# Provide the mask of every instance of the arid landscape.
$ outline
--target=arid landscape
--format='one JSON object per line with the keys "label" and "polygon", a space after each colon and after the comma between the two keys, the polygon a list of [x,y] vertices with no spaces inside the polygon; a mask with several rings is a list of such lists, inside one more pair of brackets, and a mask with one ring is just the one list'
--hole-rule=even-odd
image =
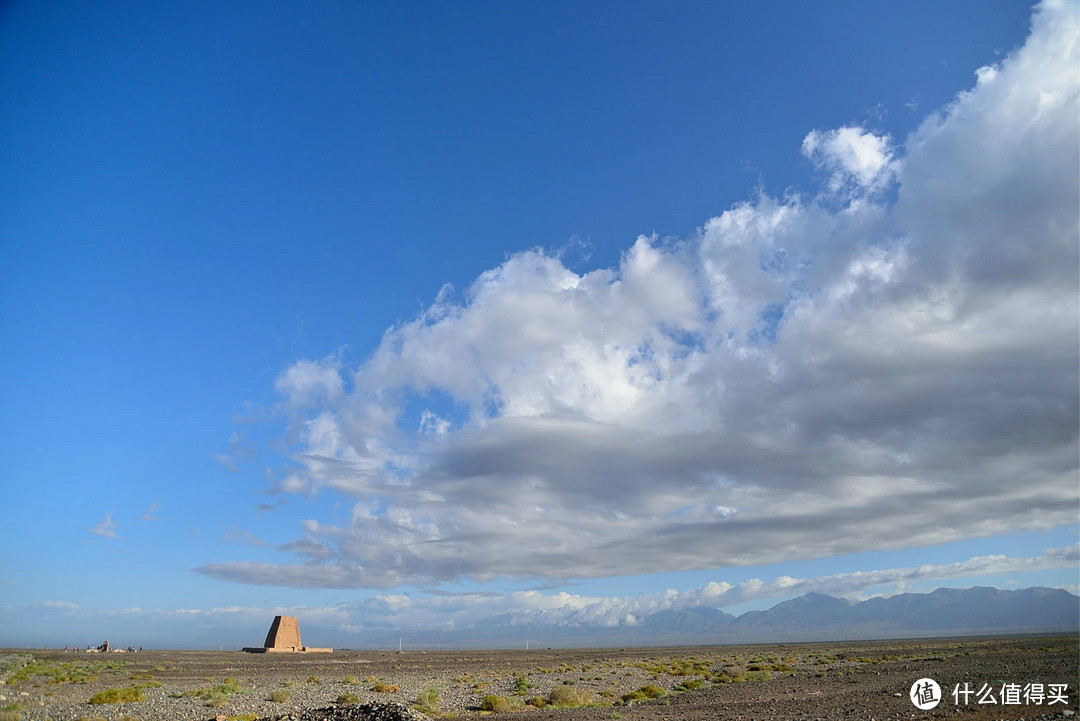
{"label": "arid landscape", "polygon": [[[557,649],[522,651],[336,651],[332,654],[251,654],[210,651],[148,651],[132,654],[75,654],[52,650],[4,650],[0,719],[146,721],[297,718],[315,708],[338,707],[334,718],[367,719],[355,704],[395,702],[433,719],[509,715],[538,720],[651,719],[720,719],[768,721],[783,719],[903,719],[960,716],[971,719],[1071,718],[1078,709],[1077,684],[1080,673],[1080,640],[1075,636],[1026,637],[625,649]],[[914,681],[927,677],[938,681],[943,698],[935,709],[920,711],[908,696]],[[971,690],[966,704],[953,698],[954,687]]]}

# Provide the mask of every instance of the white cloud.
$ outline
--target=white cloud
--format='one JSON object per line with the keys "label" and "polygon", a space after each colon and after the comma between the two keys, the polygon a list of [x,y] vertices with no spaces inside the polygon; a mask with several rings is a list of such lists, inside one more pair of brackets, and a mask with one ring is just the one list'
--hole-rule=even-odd
{"label": "white cloud", "polygon": [[108,538],[116,539],[120,538],[117,533],[118,524],[112,520],[113,511],[108,511],[101,521],[89,529],[90,533]]}
{"label": "white cloud", "polygon": [[239,529],[234,525],[224,531],[222,537],[226,542],[236,544],[262,548],[266,546],[266,542],[247,531]]}
{"label": "white cloud", "polygon": [[43,637],[62,642],[89,629],[120,644],[175,647],[180,638],[183,647],[235,647],[258,644],[275,614],[299,617],[306,642],[329,646],[368,644],[380,632],[400,633],[446,630],[462,631],[461,641],[469,639],[469,633],[495,624],[570,627],[590,629],[638,625],[652,613],[701,607],[727,608],[744,602],[786,598],[811,592],[851,598],[899,592],[907,584],[1074,568],[1080,558],[1080,543],[1069,547],[1048,549],[1037,557],[980,556],[953,563],[865,571],[809,578],[776,577],[770,580],[750,579],[738,583],[716,580],[696,588],[625,596],[591,596],[564,592],[525,590],[508,593],[481,591],[462,593],[435,590],[413,593],[382,593],[333,606],[227,606],[211,608],[100,610],[65,601],[48,600],[31,606],[0,606],[15,638],[27,643],[41,643]]}
{"label": "white cloud", "polygon": [[45,608],[57,609],[76,610],[81,609],[79,605],[71,602],[63,601],[47,600],[42,603]]}
{"label": "white cloud", "polygon": [[339,363],[333,356],[320,361],[301,360],[291,366],[279,376],[275,383],[275,389],[285,397],[293,409],[304,409],[323,401],[333,401],[341,396],[344,391],[342,379],[338,371]]}
{"label": "white cloud", "polygon": [[153,515],[155,511],[159,509],[160,505],[159,501],[156,501],[147,508],[147,509],[139,518],[139,520],[148,521],[156,521],[161,519]]}
{"label": "white cloud", "polygon": [[[447,286],[418,318],[389,329],[369,359],[351,368],[339,356],[294,364],[275,383],[289,419],[293,466],[275,487],[289,493],[341,492],[354,502],[349,524],[308,526],[301,539],[280,549],[298,557],[282,563],[226,563],[201,567],[210,576],[249,583],[336,587],[378,587],[497,577],[575,578],[743,565],[930,544],[1075,522],[1077,506],[1078,287],[1078,24],[1075,4],[1050,2],[1036,9],[1030,40],[898,145],[857,126],[810,133],[802,150],[831,175],[819,197],[755,198],[712,218],[689,240],[638,238],[615,267],[576,273],[542,249],[519,253],[480,275],[460,298]],[[895,182],[895,202],[879,191]]]}
{"label": "white cloud", "polygon": [[506,593],[436,593],[428,595],[383,594],[325,611],[355,632],[378,629],[421,630],[451,628],[460,630],[482,625],[496,618],[518,625],[580,626],[588,628],[638,624],[644,617],[657,612],[701,607],[724,608],[751,601],[784,598],[814,592],[841,597],[857,597],[869,589],[890,586],[899,592],[905,584],[1074,567],[1080,558],[1080,544],[1063,548],[1048,549],[1039,557],[981,556],[950,564],[930,564],[909,568],[896,568],[847,573],[804,579],[781,576],[768,581],[754,578],[735,584],[716,580],[700,587],[684,590],[668,590],[629,597],[584,596],[563,591],[552,593],[529,590]]}
{"label": "white cloud", "polygon": [[802,146],[802,153],[820,168],[831,173],[828,183],[829,190],[835,193],[851,185],[861,190],[881,186],[888,178],[891,162],[895,156],[889,136],[879,136],[860,127],[846,126],[838,129],[827,131],[812,131],[805,136]]}

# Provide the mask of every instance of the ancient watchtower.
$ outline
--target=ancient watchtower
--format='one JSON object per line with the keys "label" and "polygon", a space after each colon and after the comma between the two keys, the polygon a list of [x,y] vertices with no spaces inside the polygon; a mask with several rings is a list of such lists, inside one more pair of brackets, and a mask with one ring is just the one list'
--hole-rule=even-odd
{"label": "ancient watchtower", "polygon": [[316,652],[329,653],[333,650],[329,648],[314,648],[302,646],[298,618],[289,616],[276,616],[273,621],[266,637],[263,647],[245,647],[242,651],[254,653],[277,653]]}

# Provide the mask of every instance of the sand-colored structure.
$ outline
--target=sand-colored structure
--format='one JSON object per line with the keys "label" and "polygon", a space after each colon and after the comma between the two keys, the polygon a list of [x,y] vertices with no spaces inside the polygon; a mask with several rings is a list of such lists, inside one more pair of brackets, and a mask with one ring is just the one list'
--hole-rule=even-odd
{"label": "sand-colored structure", "polygon": [[302,646],[298,618],[289,616],[276,616],[273,621],[266,637],[263,647],[244,647],[243,651],[253,653],[296,653],[300,652],[315,653],[332,653],[332,648],[317,648]]}

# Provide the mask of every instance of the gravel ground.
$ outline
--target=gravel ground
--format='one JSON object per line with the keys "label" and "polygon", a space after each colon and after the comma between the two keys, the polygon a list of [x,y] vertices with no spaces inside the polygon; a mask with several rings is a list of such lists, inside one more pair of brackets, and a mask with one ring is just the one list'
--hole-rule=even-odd
{"label": "gravel ground", "polygon": [[[1080,680],[1080,637],[993,638],[678,648],[521,651],[389,652],[339,651],[329,655],[244,654],[240,652],[146,651],[136,654],[71,654],[58,651],[1,651],[0,721],[103,719],[110,721],[205,721],[217,718],[389,719],[389,702],[417,709],[420,695],[434,689],[439,701],[424,708],[428,717],[489,715],[481,709],[486,696],[500,696],[506,710],[495,717],[583,721],[602,719],[693,721],[711,719],[754,721],[836,719],[926,719],[958,715],[965,719],[1019,719],[1070,718],[1078,708],[1077,687]],[[1067,684],[1066,704],[1001,704],[1002,684]],[[939,682],[944,698],[936,709],[920,712],[907,696],[913,683],[926,676]],[[89,699],[102,691],[140,686],[141,701],[92,705]],[[533,707],[556,693],[577,693],[597,705],[577,708]],[[958,706],[950,691],[964,682],[976,693],[986,684],[999,704],[978,703],[977,693]],[[382,703],[383,717],[356,705]],[[654,687],[637,699],[622,699],[646,686]]]}

